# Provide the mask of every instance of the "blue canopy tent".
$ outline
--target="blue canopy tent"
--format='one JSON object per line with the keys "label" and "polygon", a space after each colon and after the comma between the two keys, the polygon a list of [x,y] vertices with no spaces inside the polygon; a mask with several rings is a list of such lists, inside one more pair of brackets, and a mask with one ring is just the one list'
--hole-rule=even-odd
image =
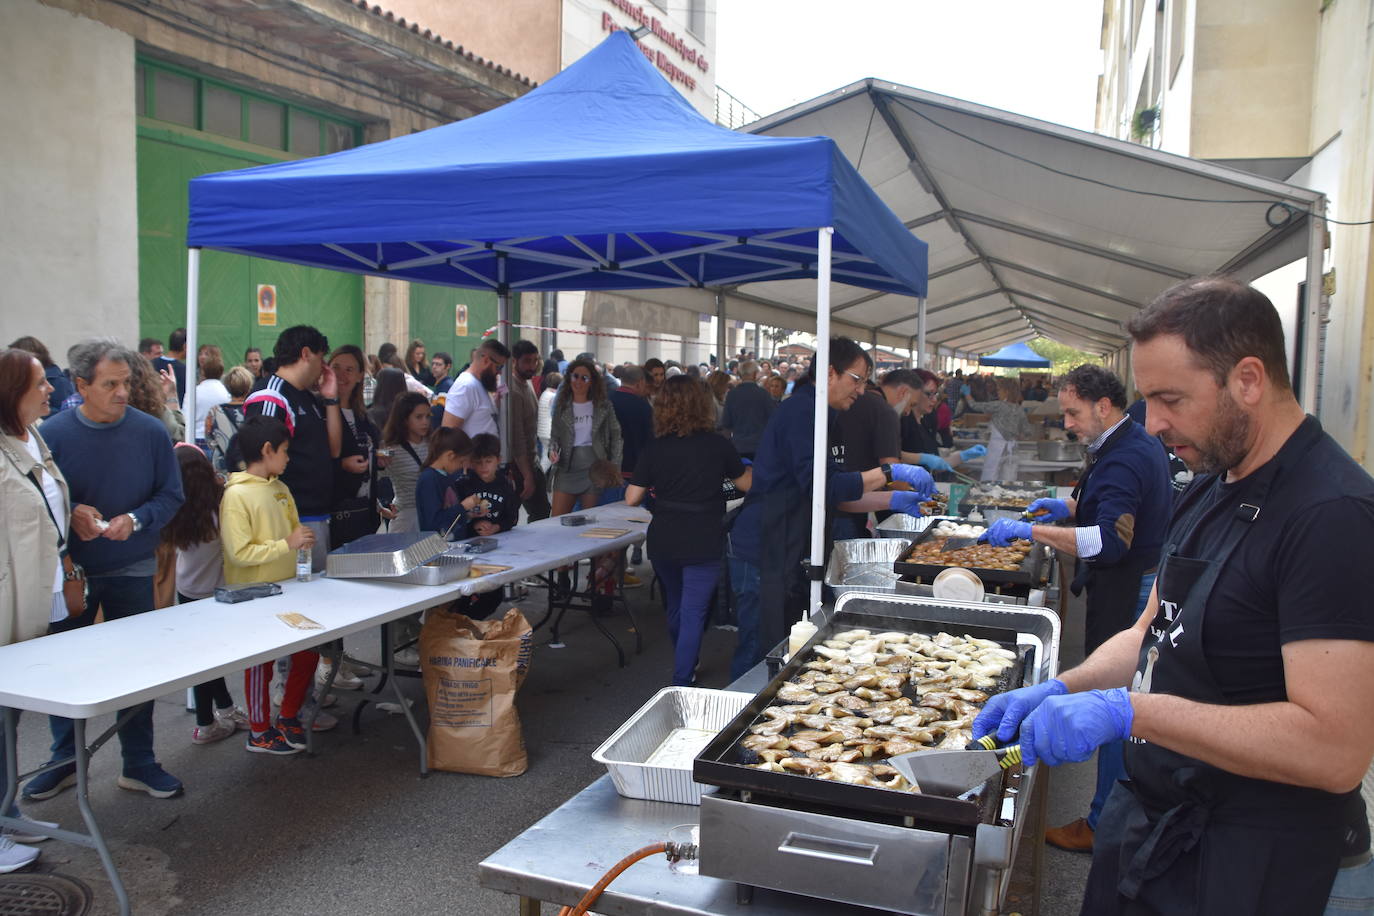
{"label": "blue canopy tent", "polygon": [[[928,251],[866,184],[829,137],[781,138],[737,133],[709,122],[661,77],[626,33],[614,33],[571,67],[519,99],[470,119],[326,156],[198,177],[189,186],[188,348],[196,350],[199,250],[207,248],[344,271],[435,284],[494,290],[498,294],[501,340],[509,342],[509,294],[518,291],[642,289],[648,287],[718,288],[760,279],[817,278],[818,362],[828,363],[830,280],[925,299]],[[825,423],[815,434],[816,491],[824,486]],[[820,524],[813,526],[813,562],[821,563]],[[817,396],[824,403],[826,387],[823,372]]]}
{"label": "blue canopy tent", "polygon": [[1035,353],[1024,341],[1008,345],[993,353],[980,357],[979,362],[980,366],[1048,369],[1052,365],[1051,361]]}

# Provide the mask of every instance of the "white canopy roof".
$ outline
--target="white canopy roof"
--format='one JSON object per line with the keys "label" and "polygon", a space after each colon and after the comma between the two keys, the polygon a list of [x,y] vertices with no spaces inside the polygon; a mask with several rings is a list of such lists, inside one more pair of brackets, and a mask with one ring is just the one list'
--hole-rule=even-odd
{"label": "white canopy roof", "polygon": [[[1091,352],[1110,353],[1125,344],[1124,321],[1176,279],[1223,270],[1250,280],[1308,254],[1312,212],[1321,213],[1325,200],[1316,192],[1225,167],[874,79],[867,79],[762,119],[746,130],[774,136],[829,136],[900,219],[930,245],[926,343],[966,353],[990,352],[1005,344],[1042,335]],[[919,335],[916,299],[834,284],[832,298],[833,332],[903,348]],[[815,294],[812,280],[744,284],[723,290],[727,317],[804,330],[814,330]],[[718,312],[704,291],[654,292],[644,296],[704,311]]]}

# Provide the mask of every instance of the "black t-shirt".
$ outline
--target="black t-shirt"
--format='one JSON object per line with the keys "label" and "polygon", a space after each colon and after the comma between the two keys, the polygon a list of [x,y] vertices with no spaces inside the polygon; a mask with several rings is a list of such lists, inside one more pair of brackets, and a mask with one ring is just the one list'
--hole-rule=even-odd
{"label": "black t-shirt", "polygon": [[499,472],[491,482],[484,482],[472,471],[468,471],[452,485],[460,501],[474,494],[488,503],[486,516],[471,517],[461,537],[476,537],[475,523],[482,520],[493,521],[502,532],[511,529],[517,522],[520,502],[508,479]]}
{"label": "black t-shirt", "polygon": [[[376,471],[374,453],[381,437],[365,412],[353,414],[352,418],[344,411],[340,457],[334,461],[334,484],[333,507],[340,508],[350,501],[362,500],[364,506],[371,506],[376,486]],[[352,456],[364,456],[368,461],[369,470],[362,473],[354,473],[343,469],[342,459]]]}
{"label": "black t-shirt", "polygon": [[862,472],[878,467],[881,459],[899,457],[900,443],[899,424],[897,415],[880,392],[869,391],[861,395],[850,408],[839,413],[838,425],[844,450],[844,470]]}
{"label": "black t-shirt", "polygon": [[654,438],[646,446],[631,477],[632,485],[654,489],[655,505],[647,539],[650,556],[686,563],[707,562],[720,559],[724,548],[723,520],[725,509],[723,481],[744,475],[744,467],[733,444],[715,432],[699,432],[686,437],[668,436]]}
{"label": "black t-shirt", "polygon": [[[1349,639],[1374,642],[1374,610],[1362,596],[1368,586],[1363,576],[1370,543],[1374,543],[1374,480],[1325,433],[1305,456],[1289,459],[1290,439],[1276,458],[1286,465],[1271,486],[1258,519],[1231,556],[1211,592],[1203,628],[1203,647],[1214,679],[1230,702],[1240,704],[1286,701],[1287,696],[1281,649],[1287,643],[1310,639]],[[1205,558],[1234,513],[1228,509],[1213,512],[1179,545],[1180,556]],[[1214,506],[1221,501],[1238,508],[1269,464],[1232,485],[1213,477],[1200,478],[1195,485],[1212,488],[1204,497]]]}
{"label": "black t-shirt", "polygon": [[901,446],[902,451],[909,452],[939,455],[939,444],[935,435],[928,426],[908,412],[900,418]]}
{"label": "black t-shirt", "polygon": [[262,389],[251,394],[244,402],[245,417],[260,415],[282,419],[291,433],[290,460],[281,479],[290,492],[302,519],[328,516],[332,510],[334,482],[334,460],[331,456],[324,408],[314,393],[300,390],[279,376],[273,374]]}

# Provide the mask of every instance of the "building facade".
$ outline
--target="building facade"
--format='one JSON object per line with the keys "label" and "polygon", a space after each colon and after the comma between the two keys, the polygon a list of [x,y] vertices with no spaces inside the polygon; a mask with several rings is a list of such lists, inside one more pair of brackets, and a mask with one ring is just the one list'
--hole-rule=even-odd
{"label": "building facade", "polygon": [[[1371,5],[1350,0],[1104,0],[1102,31],[1104,70],[1097,89],[1097,131],[1199,159],[1209,160],[1321,191],[1328,197],[1328,245],[1323,266],[1325,271],[1319,413],[1324,425],[1365,467],[1374,462],[1374,384],[1374,292],[1368,280],[1372,249],[1368,222],[1374,218],[1374,164],[1371,160],[1371,92],[1374,88],[1374,48],[1367,39],[1374,22]],[[1300,261],[1257,280],[1292,328],[1306,265]],[[1289,336],[1290,354],[1298,343]]]}
{"label": "building facade", "polygon": [[[503,104],[531,89],[535,80],[363,0],[286,0],[268,5],[242,0],[150,0],[136,5],[102,0],[0,0],[0,51],[3,179],[0,267],[10,281],[3,311],[4,342],[29,333],[44,341],[60,364],[69,345],[91,334],[162,338],[185,323],[187,182],[196,175],[320,155],[466,118]],[[466,351],[495,319],[494,295],[333,273],[212,251],[202,257],[200,340],[220,345],[232,365],[249,345],[269,350],[282,326],[315,323],[336,343],[358,343],[373,353],[382,342],[421,336],[433,350]]]}

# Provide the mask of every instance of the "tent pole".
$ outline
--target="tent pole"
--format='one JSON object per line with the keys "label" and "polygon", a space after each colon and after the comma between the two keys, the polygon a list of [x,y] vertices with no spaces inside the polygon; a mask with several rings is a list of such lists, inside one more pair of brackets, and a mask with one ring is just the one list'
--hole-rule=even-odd
{"label": "tent pole", "polygon": [[917,342],[916,365],[921,368],[927,368],[925,351],[927,343],[926,339],[927,327],[927,301],[926,297],[919,297],[918,302],[918,323]]}
{"label": "tent pole", "polygon": [[[828,463],[828,378],[830,339],[830,299],[832,227],[825,227],[818,231],[816,349],[814,360],[816,378],[813,429],[812,513],[811,522],[810,564],[813,570],[823,568],[825,563],[826,490]],[[810,582],[810,604],[807,614],[808,618],[819,613],[822,602],[822,580],[814,577]]]}
{"label": "tent pole", "polygon": [[715,293],[716,315],[716,368],[723,371],[726,363],[726,315],[725,298],[722,292],[718,291]]}
{"label": "tent pole", "polygon": [[[505,277],[506,257],[502,252],[498,257],[498,340],[509,350],[511,345],[510,310],[510,291]],[[499,432],[501,443],[501,454],[503,463],[511,461],[510,450],[510,394],[512,387],[513,360],[508,358],[502,372],[506,394],[501,397],[499,407]]]}
{"label": "tent pole", "polygon": [[1306,281],[1303,307],[1300,315],[1303,350],[1301,357],[1301,373],[1299,399],[1306,412],[1317,415],[1319,407],[1318,399],[1321,320],[1321,307],[1323,284],[1325,220],[1326,200],[1324,196],[1312,205],[1309,221]]}
{"label": "tent pole", "polygon": [[194,445],[197,430],[194,420],[196,408],[196,387],[198,367],[198,341],[199,281],[201,248],[196,247],[188,248],[187,301],[186,328],[187,339],[186,343],[188,359],[187,374],[187,391],[182,392],[185,418],[185,442]]}
{"label": "tent pole", "polygon": [[917,367],[915,362],[916,348],[915,336],[909,337],[908,346],[909,356],[906,368],[910,369]]}

